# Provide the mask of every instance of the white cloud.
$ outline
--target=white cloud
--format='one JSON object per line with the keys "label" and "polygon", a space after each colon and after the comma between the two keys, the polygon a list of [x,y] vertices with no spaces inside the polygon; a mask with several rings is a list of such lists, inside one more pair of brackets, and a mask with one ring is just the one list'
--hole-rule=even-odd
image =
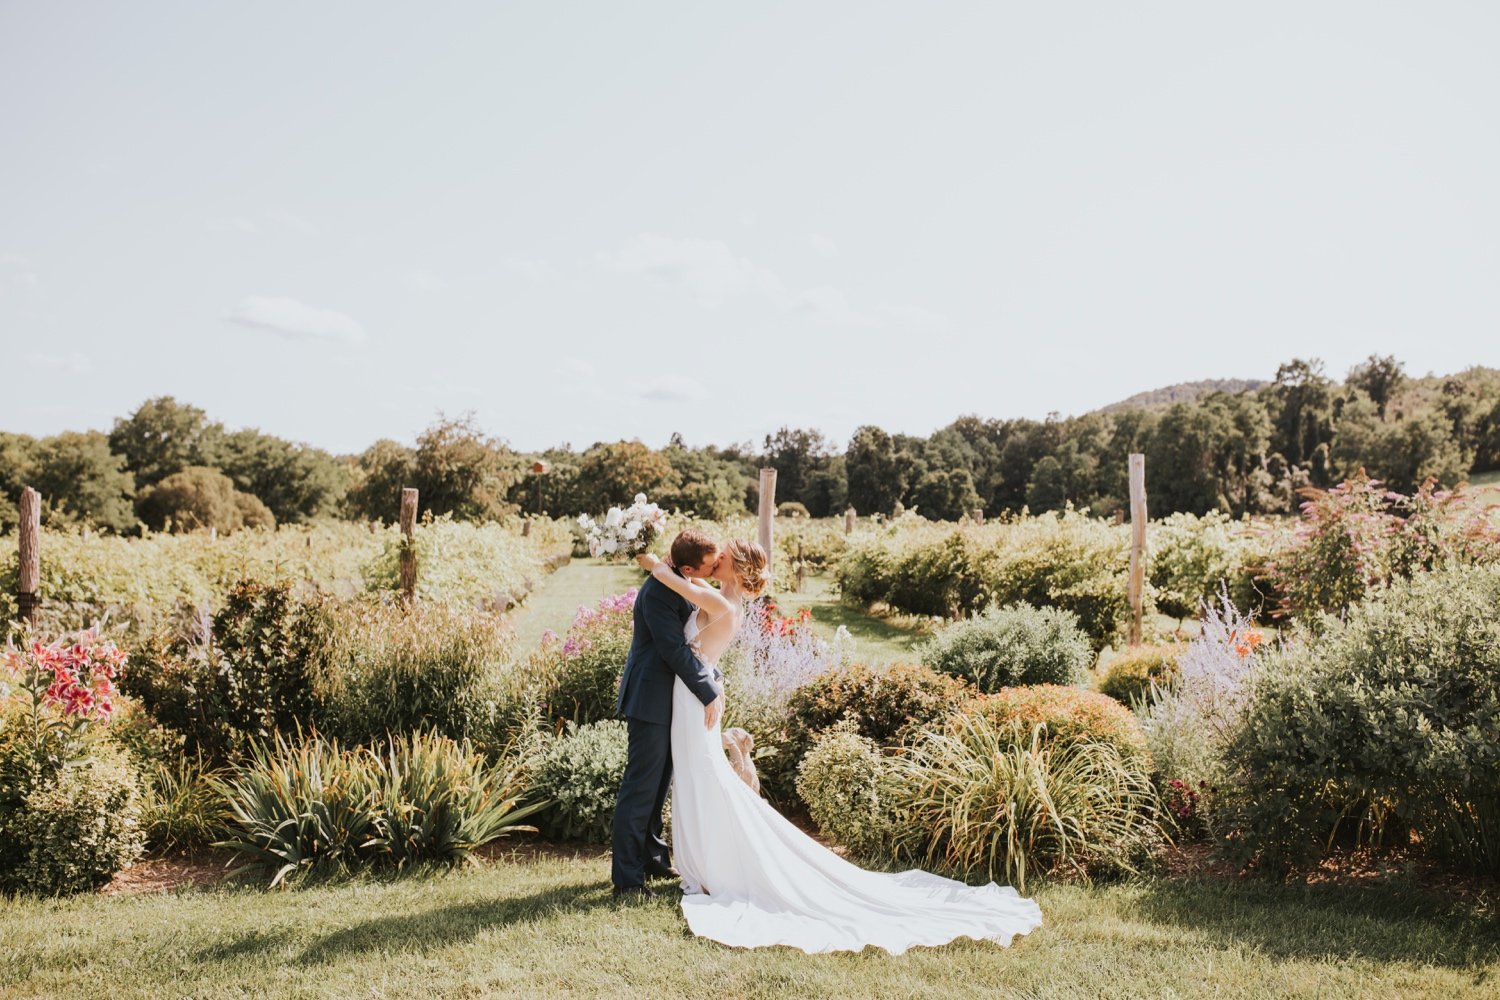
{"label": "white cloud", "polygon": [[841,290],[826,285],[807,289],[797,295],[794,305],[797,309],[808,312],[835,324],[850,326],[879,326],[878,320],[855,310]]}
{"label": "white cloud", "polygon": [[64,371],[71,374],[81,375],[89,372],[92,366],[89,358],[80,352],[76,351],[71,351],[65,354],[32,353],[28,355],[28,359],[33,365],[44,369]]}
{"label": "white cloud", "polygon": [[831,239],[818,233],[809,233],[806,238],[808,245],[817,253],[826,258],[831,258],[837,256],[839,252],[837,244]]}
{"label": "white cloud", "polygon": [[265,330],[293,339],[314,339],[356,344],[362,343],[367,339],[365,331],[359,323],[345,314],[332,310],[314,307],[295,299],[257,296],[247,296],[234,306],[225,317],[230,322],[253,328]]}
{"label": "white cloud", "polygon": [[556,268],[546,261],[511,257],[505,257],[500,260],[500,265],[504,270],[521,276],[529,281],[536,283],[558,279],[560,275]]}
{"label": "white cloud", "polygon": [[623,273],[644,275],[667,283],[685,286],[706,305],[715,306],[729,298],[750,293],[760,294],[782,304],[789,299],[785,287],[776,275],[737,255],[723,241],[694,238],[676,238],[642,233],[626,243],[620,251],[604,258],[607,265]]}
{"label": "white cloud", "polygon": [[418,291],[425,292],[439,291],[448,287],[448,282],[441,277],[431,272],[419,269],[408,272],[404,277],[404,282],[408,287]]}

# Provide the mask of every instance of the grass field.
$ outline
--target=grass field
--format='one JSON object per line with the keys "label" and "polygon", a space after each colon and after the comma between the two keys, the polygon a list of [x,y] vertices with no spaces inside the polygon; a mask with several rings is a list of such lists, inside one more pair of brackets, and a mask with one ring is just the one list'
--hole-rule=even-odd
{"label": "grass field", "polygon": [[1105,887],[1050,885],[1036,890],[1046,924],[1008,949],[969,940],[895,957],[879,951],[811,956],[786,948],[739,951],[690,936],[673,898],[619,905],[608,894],[606,856],[590,851],[570,857],[511,854],[469,869],[385,882],[365,881],[283,891],[223,886],[147,895],[0,902],[0,998],[223,998],[630,997],[841,997],[1170,998],[1359,997],[1442,998],[1493,997],[1500,980],[1500,931],[1471,908],[1395,886],[1299,886],[1196,877],[1162,878]]}

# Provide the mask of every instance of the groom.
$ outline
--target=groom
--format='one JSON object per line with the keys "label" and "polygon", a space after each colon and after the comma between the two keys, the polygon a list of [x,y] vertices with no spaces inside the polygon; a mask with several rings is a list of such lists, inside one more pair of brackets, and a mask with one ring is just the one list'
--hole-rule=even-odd
{"label": "groom", "polygon": [[[722,688],[716,673],[702,663],[685,641],[684,628],[694,605],[654,578],[648,578],[639,590],[634,607],[632,643],[620,683],[617,710],[627,719],[628,757],[613,818],[612,879],[615,895],[654,895],[645,884],[646,876],[676,877],[663,836],[663,809],[671,778],[671,730],[674,676],[679,677],[705,707],[705,728],[712,728],[722,710]],[[702,579],[710,576],[718,557],[717,543],[703,532],[688,529],[672,540],[671,563],[683,577]]]}

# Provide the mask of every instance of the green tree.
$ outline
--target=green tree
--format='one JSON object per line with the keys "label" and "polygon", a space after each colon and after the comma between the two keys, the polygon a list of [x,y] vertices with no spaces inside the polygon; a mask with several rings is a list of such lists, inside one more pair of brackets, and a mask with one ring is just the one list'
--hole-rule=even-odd
{"label": "green tree", "polygon": [[348,485],[348,474],[338,460],[325,451],[303,444],[294,443],[253,429],[244,429],[224,435],[220,451],[220,468],[235,482],[237,489],[261,498],[280,524],[305,522],[335,509]]}
{"label": "green tree", "polygon": [[40,440],[34,448],[29,483],[42,495],[44,514],[51,524],[76,523],[119,533],[132,530],[137,524],[133,501],[135,486],[132,476],[124,469],[124,457],[111,452],[107,436],[99,431],[67,432]]}
{"label": "green tree", "polygon": [[36,442],[31,437],[0,431],[0,532],[9,531],[18,524],[18,503],[21,491],[27,484],[31,462],[31,454]]}
{"label": "green tree", "polygon": [[920,513],[931,520],[957,521],[981,506],[981,500],[975,488],[970,472],[962,467],[931,471],[925,474],[912,491],[913,504]]}
{"label": "green tree", "polygon": [[1318,360],[1295,359],[1279,366],[1273,383],[1261,392],[1267,397],[1273,428],[1271,447],[1295,464],[1310,467],[1315,450],[1332,439],[1333,396],[1332,383],[1323,373],[1323,363]]}
{"label": "green tree", "polygon": [[414,450],[391,439],[380,439],[370,446],[358,458],[353,475],[353,482],[344,499],[345,508],[350,515],[364,519],[393,523],[398,519],[401,489],[416,486],[416,459]]}
{"label": "green tree", "polygon": [[651,449],[638,440],[594,444],[583,455],[579,467],[579,495],[586,513],[600,513],[615,505],[628,505],[636,493],[644,493],[653,500],[676,493],[681,484],[681,477],[666,456]]}
{"label": "green tree", "polygon": [[227,534],[242,527],[275,527],[274,516],[258,498],[238,491],[231,480],[217,469],[200,466],[192,466],[164,478],[141,492],[137,506],[141,519],[154,530],[181,532],[212,528]]}
{"label": "green tree", "polygon": [[833,452],[832,446],[819,431],[788,428],[784,426],[774,434],[766,436],[764,444],[764,463],[777,470],[777,494],[779,498],[804,502],[808,481],[812,474],[827,463]]}
{"label": "green tree", "polygon": [[110,449],[125,458],[128,469],[132,471],[138,488],[151,485],[171,474],[192,465],[217,467],[218,463],[218,446],[223,434],[223,425],[208,420],[205,411],[191,405],[179,403],[170,395],[147,400],[129,417],[116,419],[108,440]]}
{"label": "green tree", "polygon": [[1346,378],[1346,384],[1362,390],[1373,401],[1382,420],[1386,418],[1388,405],[1405,382],[1404,366],[1392,356],[1380,356],[1372,354],[1363,362],[1351,369]]}
{"label": "green tree", "polygon": [[890,514],[906,490],[901,477],[901,468],[891,436],[878,427],[867,425],[857,429],[850,441],[845,456],[847,484],[847,502],[862,514]]}
{"label": "green tree", "polygon": [[470,413],[457,419],[441,418],[418,436],[414,460],[412,485],[418,489],[421,509],[436,515],[450,513],[457,519],[479,522],[498,519],[516,510],[507,497],[512,485],[521,478],[520,459],[503,440],[483,434]]}

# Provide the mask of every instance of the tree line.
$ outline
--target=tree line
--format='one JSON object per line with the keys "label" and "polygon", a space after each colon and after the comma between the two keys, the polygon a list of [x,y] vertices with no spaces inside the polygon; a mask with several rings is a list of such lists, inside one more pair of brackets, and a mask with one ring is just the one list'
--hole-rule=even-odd
{"label": "tree line", "polygon": [[1210,382],[1206,391],[1160,390],[1082,416],[1036,420],[963,416],[925,438],[863,425],[842,448],[815,429],[783,427],[760,444],[690,447],[677,434],[660,450],[635,441],[598,442],[579,452],[567,444],[538,453],[519,452],[469,418],[441,418],[418,435],[414,446],[383,438],[358,455],[339,455],[252,429],[228,430],[201,409],[168,396],[150,399],[107,431],[68,432],[40,439],[0,431],[0,530],[14,525],[20,489],[29,484],[42,493],[44,519],[55,526],[84,525],[105,532],[275,525],[331,517],[390,521],[402,486],[418,487],[424,510],[470,520],[496,519],[520,512],[559,517],[597,511],[644,491],[661,504],[713,520],[757,508],[758,469],[769,465],[778,471],[777,500],[812,516],[835,516],[851,505],[863,515],[913,509],[935,520],[1082,506],[1108,516],[1127,505],[1127,454],[1145,453],[1152,512],[1291,513],[1304,487],[1329,487],[1362,469],[1408,493],[1430,477],[1447,486],[1500,467],[1500,370],[1476,367],[1454,375],[1411,377],[1394,357],[1372,356],[1336,381],[1316,359],[1282,363],[1270,383]]}

